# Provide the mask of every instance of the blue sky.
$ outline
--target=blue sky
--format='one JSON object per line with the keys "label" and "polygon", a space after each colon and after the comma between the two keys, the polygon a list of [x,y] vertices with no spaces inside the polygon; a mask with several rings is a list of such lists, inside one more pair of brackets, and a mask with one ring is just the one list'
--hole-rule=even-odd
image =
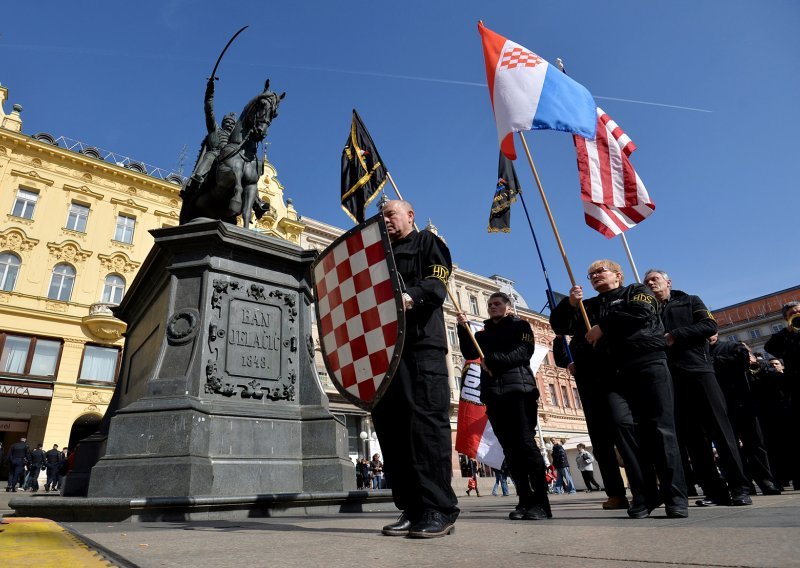
{"label": "blue sky", "polygon": [[[268,156],[299,213],[346,229],[351,224],[339,206],[339,162],[354,107],[359,111],[403,195],[414,203],[420,222],[431,218],[451,247],[454,261],[469,272],[509,276],[535,310],[544,305],[544,281],[521,206],[513,209],[511,235],[487,234],[485,229],[497,174],[498,143],[488,95],[477,20],[552,62],[558,57],[639,146],[631,160],[658,207],[653,215],[626,234],[640,272],[654,266],[669,271],[675,287],[699,295],[713,309],[799,284],[794,135],[800,127],[800,34],[800,2],[788,1],[566,2],[562,1],[448,2],[423,1],[348,3],[323,1],[223,3],[145,0],[134,3],[25,2],[5,9],[0,24],[0,82],[10,90],[6,113],[15,102],[23,105],[24,132],[65,136],[167,169],[176,169],[183,146],[187,147],[185,170],[190,171],[204,132],[202,100],[205,81],[222,46],[239,27],[250,26],[230,48],[218,72],[216,113],[238,112],[270,77],[273,90],[288,92],[269,134]],[[526,135],[576,278],[581,281],[591,260],[617,258],[633,281],[619,239],[609,241],[584,225],[572,140],[567,134],[537,130]],[[554,288],[565,292],[570,284],[527,164],[518,159],[517,168]]]}

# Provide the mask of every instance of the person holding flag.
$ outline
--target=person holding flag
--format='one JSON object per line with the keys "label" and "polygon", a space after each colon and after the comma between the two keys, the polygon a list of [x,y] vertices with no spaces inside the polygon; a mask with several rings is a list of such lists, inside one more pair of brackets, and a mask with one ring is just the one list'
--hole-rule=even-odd
{"label": "person holding flag", "polygon": [[[489,319],[484,322],[484,329],[475,333],[475,338],[484,356],[481,360],[481,400],[486,406],[486,411],[494,432],[503,448],[511,475],[519,497],[518,506],[508,515],[511,520],[542,520],[552,517],[548,496],[544,460],[535,440],[536,432],[539,393],[530,363],[534,350],[534,335],[529,323],[513,315],[510,297],[500,291],[489,296],[488,305]],[[466,314],[458,313],[458,333],[461,352],[466,359],[477,359],[480,355],[467,330],[469,324]]]}
{"label": "person holding flag", "polygon": [[[668,518],[684,518],[688,516],[688,498],[675,424],[672,380],[667,364],[665,333],[659,314],[659,304],[652,292],[643,284],[623,285],[624,277],[619,263],[606,259],[593,262],[589,267],[587,277],[599,295],[583,302],[591,325],[588,331],[578,309],[583,299],[583,288],[578,285],[571,287],[569,296],[561,301],[551,313],[550,323],[556,335],[574,335],[571,345],[578,352],[597,352],[606,362],[605,368],[598,368],[593,379],[603,383],[615,428],[617,448],[622,456],[633,499],[627,514],[632,518],[646,518],[663,503]],[[577,357],[576,368],[586,358]]]}

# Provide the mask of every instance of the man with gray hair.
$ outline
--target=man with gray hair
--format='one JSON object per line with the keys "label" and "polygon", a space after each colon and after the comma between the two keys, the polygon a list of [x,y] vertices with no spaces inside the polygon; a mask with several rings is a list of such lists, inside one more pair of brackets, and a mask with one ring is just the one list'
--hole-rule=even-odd
{"label": "man with gray hair", "polygon": [[[661,306],[661,319],[664,324],[668,363],[675,391],[676,422],[679,444],[684,446],[706,497],[696,503],[701,506],[722,505],[752,505],[748,490],[749,482],[745,476],[736,438],[729,420],[724,396],[716,379],[709,350],[709,339],[717,333],[717,324],[710,312],[699,297],[672,289],[672,283],[666,271],[651,269],[645,275],[644,282],[655,295]],[[713,440],[726,476],[724,481],[715,466],[709,442]]]}
{"label": "man with gray hair", "polygon": [[[797,418],[800,412],[800,301],[790,301],[783,305],[781,312],[787,327],[772,335],[765,345],[765,350],[770,354],[783,360],[784,372],[791,399],[791,407],[794,418],[793,425],[793,434],[797,435],[800,422]],[[792,462],[788,467],[793,477],[792,482],[794,490],[800,489],[800,479],[798,479],[798,471],[800,467],[800,459],[796,456],[796,452],[790,452]]]}

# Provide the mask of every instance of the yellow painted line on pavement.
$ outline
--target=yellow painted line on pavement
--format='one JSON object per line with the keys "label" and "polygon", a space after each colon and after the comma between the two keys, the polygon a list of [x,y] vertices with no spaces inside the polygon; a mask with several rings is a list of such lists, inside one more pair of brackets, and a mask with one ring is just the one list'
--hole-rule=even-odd
{"label": "yellow painted line on pavement", "polygon": [[79,567],[83,568],[102,567],[107,568],[115,565],[90,548],[76,537],[53,521],[39,518],[5,517],[0,524],[0,547],[2,559],[1,565],[5,568],[24,567],[51,568]]}

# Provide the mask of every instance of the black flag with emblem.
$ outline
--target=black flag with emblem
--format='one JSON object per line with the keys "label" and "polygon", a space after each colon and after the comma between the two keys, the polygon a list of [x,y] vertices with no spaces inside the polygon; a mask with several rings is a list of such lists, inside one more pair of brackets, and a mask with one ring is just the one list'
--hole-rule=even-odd
{"label": "black flag with emblem", "polygon": [[519,191],[520,187],[519,181],[512,161],[507,158],[502,152],[500,152],[499,161],[497,186],[491,209],[487,231],[490,233],[501,232],[510,233],[510,218],[511,206],[516,200],[516,196]]}
{"label": "black flag with emblem", "polygon": [[387,182],[387,170],[377,151],[374,143],[359,115],[354,108],[351,128],[342,155],[341,201],[343,209],[357,224],[365,221],[365,209]]}

